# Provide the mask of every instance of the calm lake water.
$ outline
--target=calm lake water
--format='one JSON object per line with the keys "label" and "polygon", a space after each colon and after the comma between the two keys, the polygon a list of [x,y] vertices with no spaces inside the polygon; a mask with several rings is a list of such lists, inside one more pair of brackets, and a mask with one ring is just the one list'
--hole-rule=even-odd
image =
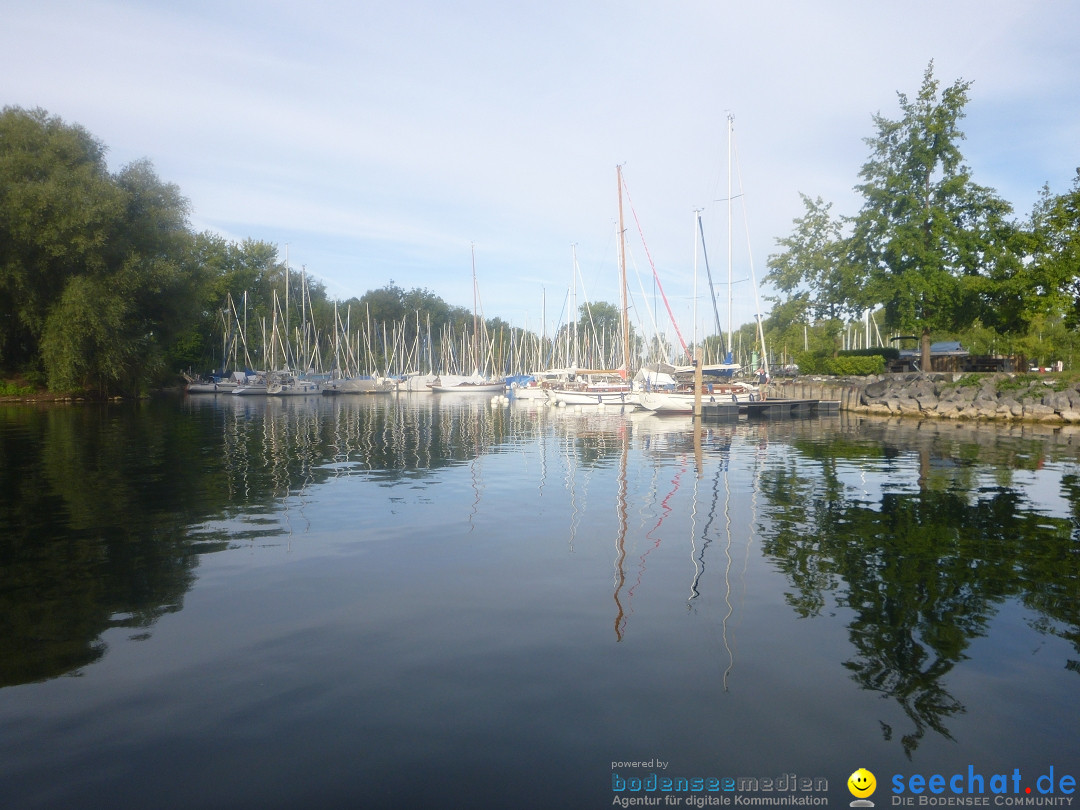
{"label": "calm lake water", "polygon": [[[0,806],[16,808],[610,807],[620,798],[652,799],[667,807],[797,797],[837,808],[851,803],[847,776],[862,766],[877,775],[876,806],[982,792],[992,806],[1025,798],[1071,798],[1068,779],[1080,777],[1080,431],[849,418],[693,425],[691,419],[609,409],[548,409],[449,395],[271,401],[223,397],[154,400],[134,405],[0,408]],[[935,773],[945,776],[944,794],[916,793]]]}

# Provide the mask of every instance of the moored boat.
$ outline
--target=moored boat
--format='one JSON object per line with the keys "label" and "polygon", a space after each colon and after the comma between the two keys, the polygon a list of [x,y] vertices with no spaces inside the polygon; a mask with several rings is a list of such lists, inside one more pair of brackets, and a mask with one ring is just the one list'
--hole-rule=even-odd
{"label": "moored boat", "polygon": [[493,380],[477,373],[470,377],[458,375],[441,375],[432,382],[430,388],[433,393],[506,393],[506,383],[504,379]]}
{"label": "moored boat", "polygon": [[274,372],[268,378],[266,390],[266,395],[276,397],[321,395],[320,386],[317,382],[297,377],[287,372]]}
{"label": "moored boat", "polygon": [[383,394],[393,392],[395,385],[393,381],[382,378],[368,377],[350,377],[327,381],[321,388],[321,393],[325,395],[342,394]]}
{"label": "moored boat", "polygon": [[[695,401],[694,391],[678,390],[647,390],[639,392],[639,404],[645,409],[660,413],[692,413]],[[757,401],[760,395],[756,386],[740,382],[707,385],[703,387],[701,399],[702,403],[733,402],[741,404]]]}

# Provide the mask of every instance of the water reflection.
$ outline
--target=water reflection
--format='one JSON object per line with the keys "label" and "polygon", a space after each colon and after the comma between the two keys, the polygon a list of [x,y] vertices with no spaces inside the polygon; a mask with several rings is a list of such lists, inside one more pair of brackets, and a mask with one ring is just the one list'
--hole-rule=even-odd
{"label": "water reflection", "polygon": [[[1035,488],[1022,488],[1013,480],[1018,470],[1035,470],[1064,459],[1070,466],[1076,464],[1076,434],[1020,429],[995,437],[993,430],[924,424],[868,422],[841,432],[830,442],[794,440],[795,454],[774,460],[762,478],[762,493],[767,504],[763,548],[793,584],[787,601],[801,617],[821,616],[830,602],[851,612],[848,630],[853,654],[843,664],[861,687],[887,695],[898,703],[911,724],[898,737],[909,757],[930,730],[950,740],[949,721],[966,709],[949,691],[948,678],[974,639],[985,635],[992,619],[1004,601],[1015,598],[1039,614],[1039,631],[1064,637],[1078,649],[1080,547],[1077,542],[1075,475],[1061,475],[1062,496],[1071,506],[1071,515],[1050,515]],[[898,732],[882,722],[882,734],[889,740]]]}
{"label": "water reflection", "polygon": [[148,404],[145,408],[6,408],[0,415],[0,523],[4,526],[0,548],[0,623],[0,687],[56,677],[97,661],[106,651],[100,636],[109,628],[147,629],[163,614],[179,610],[193,581],[197,555],[223,546],[191,541],[186,528],[191,503],[222,482],[218,475],[191,462],[192,428],[172,407],[161,411]]}
{"label": "water reflection", "polygon": [[[1080,649],[1080,438],[1074,432],[846,419],[695,425],[691,419],[609,411],[494,406],[485,398],[340,397],[309,401],[223,397],[82,408],[9,408],[0,413],[0,517],[6,529],[0,544],[1,686],[76,674],[105,655],[105,631],[121,626],[144,638],[161,616],[179,610],[195,582],[199,554],[229,550],[299,550],[330,521],[345,543],[387,537],[416,519],[420,533],[453,535],[463,571],[490,564],[497,580],[527,579],[508,555],[505,569],[494,569],[494,536],[512,550],[514,521],[530,523],[530,542],[545,542],[596,570],[602,584],[583,573],[582,586],[602,591],[605,642],[623,648],[645,634],[669,596],[693,622],[677,632],[706,628],[717,640],[716,686],[723,692],[735,688],[741,634],[759,626],[746,603],[751,563],[762,558],[784,578],[783,609],[813,624],[843,624],[847,648],[836,662],[860,688],[884,695],[899,709],[903,721],[881,720],[881,734],[910,754],[931,734],[948,739],[965,706],[950,681],[1004,604],[1015,601],[1030,610],[1032,630]],[[1080,671],[1071,657],[1061,667]]]}

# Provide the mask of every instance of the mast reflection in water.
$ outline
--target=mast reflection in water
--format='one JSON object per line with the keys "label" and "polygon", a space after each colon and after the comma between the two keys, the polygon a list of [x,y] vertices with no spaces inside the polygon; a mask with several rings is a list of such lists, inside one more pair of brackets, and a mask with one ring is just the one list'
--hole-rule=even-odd
{"label": "mast reflection in water", "polygon": [[102,406],[0,409],[0,784],[10,807],[608,806],[611,761],[662,759],[675,775],[797,774],[828,778],[832,803],[847,802],[846,775],[866,765],[884,787],[890,773],[1011,772],[1080,774],[1076,720],[1080,706],[1080,438],[1071,431],[843,420],[707,424],[616,409],[546,409],[471,397],[339,397],[300,401],[223,397]]}

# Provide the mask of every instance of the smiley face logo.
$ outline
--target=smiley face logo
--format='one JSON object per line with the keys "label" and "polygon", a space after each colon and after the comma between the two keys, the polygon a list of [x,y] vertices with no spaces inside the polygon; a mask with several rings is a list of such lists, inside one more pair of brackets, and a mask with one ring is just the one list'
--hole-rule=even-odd
{"label": "smiley face logo", "polygon": [[873,794],[876,789],[876,778],[871,772],[864,768],[860,768],[852,773],[847,782],[850,793],[857,798],[866,798]]}

